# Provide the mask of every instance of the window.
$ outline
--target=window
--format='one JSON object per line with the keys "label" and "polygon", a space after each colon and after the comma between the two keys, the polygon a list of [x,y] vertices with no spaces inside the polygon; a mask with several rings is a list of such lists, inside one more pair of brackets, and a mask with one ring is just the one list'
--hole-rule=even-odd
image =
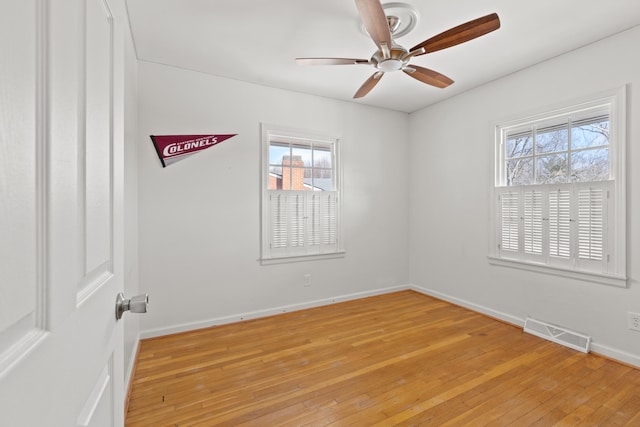
{"label": "window", "polygon": [[339,160],[337,139],[323,136],[317,136],[308,132],[286,129],[262,124],[262,257],[263,263],[278,260],[294,260],[299,257],[324,257],[343,254],[341,243],[341,224]]}
{"label": "window", "polygon": [[495,185],[493,193],[493,228],[490,260],[494,263],[567,276],[614,285],[626,286],[625,247],[625,183],[624,160],[625,98],[623,89],[615,94],[552,112],[496,125],[495,130]]}

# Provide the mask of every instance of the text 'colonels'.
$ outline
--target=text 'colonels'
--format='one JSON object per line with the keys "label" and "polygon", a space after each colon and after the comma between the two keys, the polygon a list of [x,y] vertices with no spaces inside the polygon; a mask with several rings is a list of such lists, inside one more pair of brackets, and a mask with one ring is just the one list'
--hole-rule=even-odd
{"label": "text 'colonels'", "polygon": [[185,153],[191,151],[195,151],[214,145],[218,142],[217,136],[210,136],[212,137],[207,137],[189,141],[171,143],[164,148],[162,153],[165,158]]}
{"label": "text 'colonels'", "polygon": [[183,159],[197,152],[211,147],[236,135],[237,134],[205,134],[201,135],[152,135],[150,136],[163,167],[167,166]]}

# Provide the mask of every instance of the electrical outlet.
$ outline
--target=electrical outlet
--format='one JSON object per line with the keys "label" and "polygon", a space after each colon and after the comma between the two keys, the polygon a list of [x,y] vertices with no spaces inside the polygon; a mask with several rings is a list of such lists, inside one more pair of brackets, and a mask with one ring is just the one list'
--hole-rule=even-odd
{"label": "electrical outlet", "polygon": [[[311,274],[304,274],[304,286],[306,287],[310,287],[311,285]],[[640,315],[638,315],[639,316],[640,318]]]}
{"label": "electrical outlet", "polygon": [[628,328],[632,330],[639,331],[640,331],[640,313],[628,312]]}

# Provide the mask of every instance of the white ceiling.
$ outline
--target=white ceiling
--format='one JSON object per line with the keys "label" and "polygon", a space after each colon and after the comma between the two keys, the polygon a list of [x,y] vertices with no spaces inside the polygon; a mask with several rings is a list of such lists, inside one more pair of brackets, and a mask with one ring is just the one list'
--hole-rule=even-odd
{"label": "white ceiling", "polygon": [[354,0],[126,0],[138,59],[202,72],[257,84],[407,112],[412,112],[490,81],[640,24],[640,0],[404,0],[418,11],[420,18],[415,30],[396,41],[408,49],[422,41],[450,28],[493,12],[499,13],[501,29],[452,48],[411,59],[411,63],[435,70],[453,79],[456,83],[445,89],[438,89],[419,82],[400,72],[388,73],[366,97],[353,101],[351,96],[375,70],[368,65],[300,66],[293,61],[297,57],[346,57],[368,59],[378,48],[360,29],[360,22]]}

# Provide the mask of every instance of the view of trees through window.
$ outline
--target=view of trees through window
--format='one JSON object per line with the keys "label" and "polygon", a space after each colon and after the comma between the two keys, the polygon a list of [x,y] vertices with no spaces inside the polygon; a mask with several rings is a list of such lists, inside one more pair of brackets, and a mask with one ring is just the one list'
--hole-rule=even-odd
{"label": "view of trees through window", "polygon": [[610,126],[609,115],[573,121],[569,119],[560,124],[519,129],[507,132],[504,145],[505,183],[509,186],[519,185],[548,184],[575,182],[601,181],[609,179],[609,132]]}

